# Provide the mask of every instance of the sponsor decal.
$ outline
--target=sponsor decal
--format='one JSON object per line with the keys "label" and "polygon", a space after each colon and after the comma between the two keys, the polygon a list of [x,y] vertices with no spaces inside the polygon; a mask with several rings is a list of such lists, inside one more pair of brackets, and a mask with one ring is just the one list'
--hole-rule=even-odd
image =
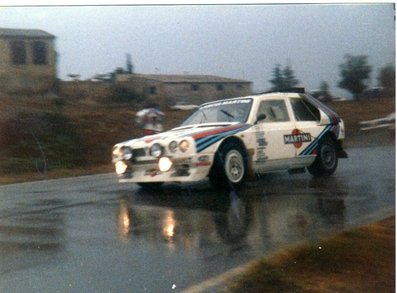
{"label": "sponsor decal", "polygon": [[151,143],[153,141],[161,138],[161,136],[157,135],[153,135],[155,136],[146,136],[141,139],[143,139],[145,143]]}
{"label": "sponsor decal", "polygon": [[209,166],[211,165],[211,161],[208,161],[204,162],[197,162],[193,164],[195,167],[202,167]]}
{"label": "sponsor decal", "polygon": [[265,135],[263,131],[259,131],[255,133],[257,146],[257,162],[262,162],[266,160],[268,158],[265,153],[266,147],[268,144],[266,140]]}
{"label": "sponsor decal", "polygon": [[204,109],[221,106],[225,105],[229,105],[246,104],[251,103],[252,99],[238,99],[236,100],[230,100],[217,102],[208,104],[201,107],[200,109]]}
{"label": "sponsor decal", "polygon": [[160,170],[156,169],[149,169],[151,170],[146,170],[145,172],[145,176],[149,176],[154,177],[163,173]]}
{"label": "sponsor decal", "polygon": [[304,133],[297,129],[294,129],[291,135],[284,135],[284,143],[287,144],[293,144],[296,149],[301,148],[304,142],[311,142],[312,138],[310,137],[312,137],[310,133]]}

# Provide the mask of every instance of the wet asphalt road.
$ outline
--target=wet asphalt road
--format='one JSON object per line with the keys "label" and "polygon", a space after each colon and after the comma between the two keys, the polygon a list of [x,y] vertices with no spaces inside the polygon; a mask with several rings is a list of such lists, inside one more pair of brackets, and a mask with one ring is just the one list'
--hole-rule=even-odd
{"label": "wet asphalt road", "polygon": [[237,192],[217,192],[210,188],[206,182],[194,185],[165,185],[162,191],[147,192],[131,184],[118,184],[114,175],[110,174],[0,186],[0,292],[178,292],[262,255],[269,254],[283,247],[308,240],[314,240],[335,231],[363,224],[395,214],[395,147],[379,147],[375,148],[348,149],[350,159],[340,160],[339,168],[334,176],[326,179],[312,179],[309,174],[289,175],[283,172],[264,176],[257,182],[247,184],[245,188]]}

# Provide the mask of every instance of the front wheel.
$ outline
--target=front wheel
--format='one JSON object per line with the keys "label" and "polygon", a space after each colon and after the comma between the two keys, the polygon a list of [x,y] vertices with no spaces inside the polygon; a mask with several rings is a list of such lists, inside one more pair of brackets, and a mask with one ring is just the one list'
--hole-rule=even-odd
{"label": "front wheel", "polygon": [[331,139],[327,139],[321,143],[318,149],[318,153],[316,158],[312,165],[307,168],[308,170],[313,176],[318,177],[328,176],[332,175],[335,171],[338,165],[338,161],[335,142]]}
{"label": "front wheel", "polygon": [[210,178],[211,184],[217,187],[223,187],[231,184],[233,186],[238,186],[242,184],[245,178],[246,174],[246,160],[244,156],[245,153],[241,146],[235,143],[227,143],[216,153],[213,166],[210,173]]}

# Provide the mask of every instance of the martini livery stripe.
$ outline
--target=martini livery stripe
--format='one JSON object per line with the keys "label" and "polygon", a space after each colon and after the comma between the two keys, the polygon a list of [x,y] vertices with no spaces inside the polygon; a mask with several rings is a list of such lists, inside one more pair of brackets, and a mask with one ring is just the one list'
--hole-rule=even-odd
{"label": "martini livery stripe", "polygon": [[305,148],[299,155],[300,156],[310,155],[315,154],[316,150],[317,150],[318,144],[320,140],[324,135],[324,134],[328,132],[332,126],[333,125],[328,125],[328,126],[324,128],[322,132],[320,133],[318,137],[316,137],[314,141]]}
{"label": "martini livery stripe", "polygon": [[239,125],[228,126],[230,127],[218,128],[214,129],[205,131],[201,131],[194,134],[192,136],[194,140],[198,140],[202,138],[219,134],[227,131],[231,131],[237,129],[241,129],[241,128],[246,125],[237,124]]}
{"label": "martini livery stripe", "polygon": [[321,133],[317,136],[315,140],[304,149],[299,155],[299,156],[312,155],[316,154],[318,145],[321,140],[328,132],[332,132],[333,133],[338,137],[340,129],[340,127],[337,123],[336,125],[329,125],[325,127]]}
{"label": "martini livery stripe", "polygon": [[202,151],[213,144],[221,140],[226,137],[248,129],[252,125],[244,124],[243,125],[239,124],[241,125],[236,125],[219,129],[211,130],[195,134],[193,137],[195,139],[197,152],[201,152]]}
{"label": "martini livery stripe", "polygon": [[336,113],[328,107],[314,98],[308,95],[306,98],[317,107],[323,111],[327,116],[332,124],[336,124],[340,122],[341,120],[338,114]]}

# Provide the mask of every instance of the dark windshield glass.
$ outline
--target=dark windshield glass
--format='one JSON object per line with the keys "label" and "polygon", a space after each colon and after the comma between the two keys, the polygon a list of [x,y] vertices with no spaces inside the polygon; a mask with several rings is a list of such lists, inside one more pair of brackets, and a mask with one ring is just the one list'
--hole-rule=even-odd
{"label": "dark windshield glass", "polygon": [[238,99],[234,100],[227,100],[206,104],[201,107],[186,120],[180,125],[185,126],[189,125],[207,123],[213,123],[236,122],[243,123],[247,121],[250,111],[252,103],[252,99]]}

